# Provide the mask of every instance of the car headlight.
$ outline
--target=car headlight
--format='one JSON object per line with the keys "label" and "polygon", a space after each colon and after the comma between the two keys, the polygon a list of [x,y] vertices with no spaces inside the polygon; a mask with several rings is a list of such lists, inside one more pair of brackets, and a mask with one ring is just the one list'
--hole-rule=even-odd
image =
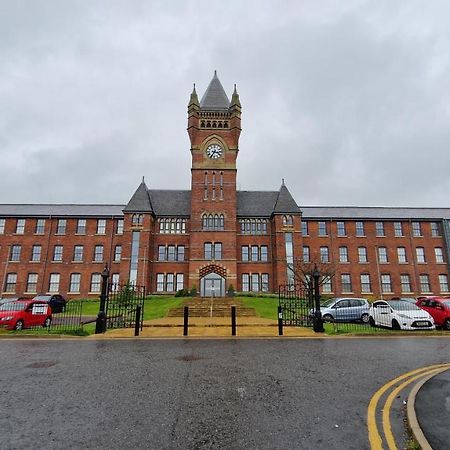
{"label": "car headlight", "polygon": [[411,318],[407,315],[402,314],[398,314],[399,317],[406,319],[410,319]]}
{"label": "car headlight", "polygon": [[1,320],[3,321],[7,321],[13,319],[13,316],[6,316],[8,317],[4,317],[0,319]]}

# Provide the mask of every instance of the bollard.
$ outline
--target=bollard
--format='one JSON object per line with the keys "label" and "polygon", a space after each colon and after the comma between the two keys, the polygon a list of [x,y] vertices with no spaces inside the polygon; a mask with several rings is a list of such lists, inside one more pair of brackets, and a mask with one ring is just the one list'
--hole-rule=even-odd
{"label": "bollard", "polygon": [[134,334],[136,337],[139,336],[140,329],[141,315],[141,307],[139,304],[136,308],[135,323],[135,332]]}
{"label": "bollard", "polygon": [[106,330],[106,316],[105,312],[101,311],[102,312],[99,312],[97,317],[96,322],[95,334],[100,334],[105,332]]}
{"label": "bollard", "polygon": [[232,330],[232,336],[236,336],[236,306],[232,306],[231,309],[231,314],[232,324],[231,322]]}
{"label": "bollard", "polygon": [[282,307],[280,306],[278,306],[278,334],[279,336],[283,336],[283,318]]}
{"label": "bollard", "polygon": [[189,308],[190,307],[186,306],[184,308],[184,321],[183,332],[183,336],[188,336],[188,322],[189,312]]}

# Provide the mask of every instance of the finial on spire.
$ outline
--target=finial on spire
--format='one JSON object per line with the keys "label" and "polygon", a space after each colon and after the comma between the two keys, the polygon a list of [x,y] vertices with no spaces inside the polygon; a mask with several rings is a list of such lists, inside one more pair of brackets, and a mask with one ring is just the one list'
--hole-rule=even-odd
{"label": "finial on spire", "polygon": [[286,185],[285,184],[285,180],[286,179],[282,178],[282,186]]}
{"label": "finial on spire", "polygon": [[193,93],[196,93],[196,86],[194,82],[193,85]]}
{"label": "finial on spire", "polygon": [[142,178],[142,183],[145,183],[145,180],[143,175]]}
{"label": "finial on spire", "polygon": [[217,70],[214,70],[214,76],[217,77]]}

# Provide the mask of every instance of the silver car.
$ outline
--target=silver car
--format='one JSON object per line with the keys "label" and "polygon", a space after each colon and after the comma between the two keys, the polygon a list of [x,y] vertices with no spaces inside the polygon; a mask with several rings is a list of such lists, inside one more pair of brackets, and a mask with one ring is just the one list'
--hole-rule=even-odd
{"label": "silver car", "polygon": [[323,321],[332,321],[345,322],[360,321],[364,323],[369,323],[369,310],[370,306],[368,300],[364,298],[333,298],[326,301],[321,304],[321,310]]}

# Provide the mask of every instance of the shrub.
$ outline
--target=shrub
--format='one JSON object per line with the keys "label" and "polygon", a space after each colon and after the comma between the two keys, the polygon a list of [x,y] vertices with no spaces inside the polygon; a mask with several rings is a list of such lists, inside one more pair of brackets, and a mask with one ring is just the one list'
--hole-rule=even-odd
{"label": "shrub", "polygon": [[193,286],[192,287],[189,293],[191,297],[196,297],[197,295],[197,289],[195,285]]}
{"label": "shrub", "polygon": [[175,295],[175,297],[186,297],[190,296],[190,291],[189,291],[186,289],[182,289],[178,291],[177,291]]}
{"label": "shrub", "polygon": [[232,284],[230,284],[227,291],[227,296],[230,297],[234,297],[235,295],[235,290]]}

